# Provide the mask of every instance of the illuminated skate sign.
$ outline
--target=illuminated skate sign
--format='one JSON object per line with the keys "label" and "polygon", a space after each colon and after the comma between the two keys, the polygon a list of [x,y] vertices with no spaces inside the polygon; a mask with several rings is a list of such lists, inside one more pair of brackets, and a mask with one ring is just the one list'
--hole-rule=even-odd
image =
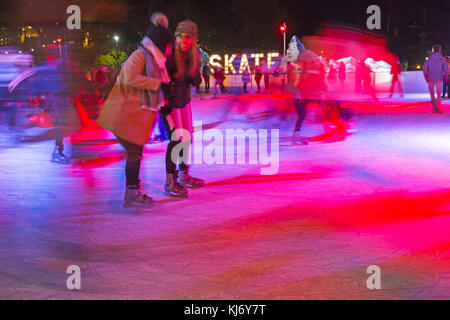
{"label": "illuminated skate sign", "polygon": [[212,68],[212,73],[214,68],[223,68],[225,74],[241,74],[246,68],[250,73],[254,73],[254,68],[257,66],[261,66],[261,62],[265,61],[268,69],[278,66],[281,61],[281,57],[282,55],[278,52],[269,52],[263,53],[259,52],[255,53],[249,52],[244,53],[240,53],[226,54],[225,53],[223,57],[217,54],[214,54],[210,56],[209,62]]}

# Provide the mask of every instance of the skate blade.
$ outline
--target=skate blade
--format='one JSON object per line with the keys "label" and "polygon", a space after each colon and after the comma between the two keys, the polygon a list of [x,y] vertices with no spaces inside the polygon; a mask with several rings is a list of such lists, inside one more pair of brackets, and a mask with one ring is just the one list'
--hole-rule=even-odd
{"label": "skate blade", "polygon": [[204,187],[204,183],[203,185],[183,185],[183,187],[191,189],[196,189]]}
{"label": "skate blade", "polygon": [[155,206],[155,204],[128,204],[124,203],[123,206],[123,208],[128,209],[134,209],[149,210],[153,209]]}
{"label": "skate blade", "polygon": [[181,199],[185,199],[188,198],[188,195],[181,195],[173,194],[169,192],[165,191],[164,194],[165,195],[169,197]]}
{"label": "skate blade", "polygon": [[51,161],[52,163],[63,164],[69,164],[70,162],[70,160],[62,160],[52,159]]}

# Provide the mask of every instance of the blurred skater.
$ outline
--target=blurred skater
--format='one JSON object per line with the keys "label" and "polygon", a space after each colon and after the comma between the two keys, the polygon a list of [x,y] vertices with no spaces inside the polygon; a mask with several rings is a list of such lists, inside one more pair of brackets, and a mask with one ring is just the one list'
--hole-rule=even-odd
{"label": "blurred skater", "polygon": [[434,45],[432,48],[432,54],[430,58],[424,63],[423,72],[425,79],[428,84],[432,105],[433,105],[432,110],[433,113],[443,113],[440,109],[442,87],[443,79],[448,75],[449,71],[447,64],[445,60],[441,54],[441,45]]}
{"label": "blurred skater", "polygon": [[345,63],[341,61],[339,64],[338,75],[339,80],[341,87],[342,91],[344,88],[346,77],[346,68]]}
{"label": "blurred skater", "polygon": [[221,67],[219,67],[215,69],[214,75],[213,75],[215,79],[214,90],[214,98],[218,97],[217,96],[217,86],[219,86],[221,93],[226,93],[227,91],[227,90],[224,85],[225,77],[223,70]]}
{"label": "blurred skater", "polygon": [[262,72],[261,66],[257,65],[254,69],[255,75],[255,81],[257,86],[257,90],[256,93],[261,93],[261,80],[263,75]]}
{"label": "blurred skater", "polygon": [[211,71],[209,63],[206,63],[203,67],[202,72],[202,76],[204,81],[205,89],[205,93],[209,93],[210,89],[210,79]]}
{"label": "blurred skater", "polygon": [[248,93],[247,88],[247,86],[250,81],[250,75],[247,69],[244,69],[244,70],[242,74],[243,91],[244,93]]}
{"label": "blurred skater", "polygon": [[443,91],[442,98],[445,98],[445,94],[447,93],[447,98],[449,98],[450,96],[450,87],[449,89],[450,81],[450,56],[446,56],[445,59],[446,59],[447,67],[449,71],[445,77],[444,75],[443,82]]}
{"label": "blurred skater", "polygon": [[400,62],[395,56],[395,61],[394,61],[390,72],[392,76],[390,94],[389,98],[392,98],[394,91],[395,85],[396,83],[398,87],[402,98],[404,97],[403,89],[400,81],[399,76],[401,73],[401,67]]}

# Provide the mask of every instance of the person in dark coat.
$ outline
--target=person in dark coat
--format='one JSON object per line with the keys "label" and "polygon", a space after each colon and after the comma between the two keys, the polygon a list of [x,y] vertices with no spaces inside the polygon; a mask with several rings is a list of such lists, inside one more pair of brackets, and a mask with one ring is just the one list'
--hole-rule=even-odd
{"label": "person in dark coat", "polygon": [[251,79],[250,80],[250,75],[247,69],[244,69],[243,73],[242,74],[243,91],[244,93],[248,93],[247,88],[247,86]]}
{"label": "person in dark coat", "polygon": [[259,66],[255,66],[255,81],[257,86],[257,90],[256,93],[260,93],[261,91],[261,84],[262,76],[263,76],[261,67],[258,65]]}
{"label": "person in dark coat", "polygon": [[207,63],[203,66],[202,75],[204,81],[205,87],[205,91],[207,94],[210,90],[210,78],[211,72],[209,63]]}
{"label": "person in dark coat", "polygon": [[262,71],[264,78],[264,88],[265,92],[268,92],[270,88],[270,75],[271,71],[269,66],[268,66],[266,61],[263,61],[261,62],[262,66]]}
{"label": "person in dark coat", "polygon": [[393,63],[392,67],[391,68],[391,72],[390,72],[392,76],[390,94],[390,98],[392,98],[394,91],[395,84],[399,85],[398,86],[402,97],[404,96],[403,91],[403,89],[401,83],[399,79],[399,75],[401,74],[401,67],[400,63],[398,59],[396,59]]}

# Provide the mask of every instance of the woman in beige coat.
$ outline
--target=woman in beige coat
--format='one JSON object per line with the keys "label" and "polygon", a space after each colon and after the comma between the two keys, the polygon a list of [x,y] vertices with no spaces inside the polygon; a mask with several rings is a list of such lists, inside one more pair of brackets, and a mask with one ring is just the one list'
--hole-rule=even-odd
{"label": "woman in beige coat", "polygon": [[123,65],[121,71],[97,121],[100,126],[114,133],[120,143],[127,152],[127,160],[125,169],[126,179],[125,205],[141,205],[147,207],[153,206],[153,199],[140,191],[140,184],[139,175],[144,145],[147,141],[154,124],[156,114],[164,104],[164,99],[161,86],[170,82],[165,63],[167,56],[171,54],[174,38],[170,31],[161,25],[151,25],[137,50],[134,51]]}

